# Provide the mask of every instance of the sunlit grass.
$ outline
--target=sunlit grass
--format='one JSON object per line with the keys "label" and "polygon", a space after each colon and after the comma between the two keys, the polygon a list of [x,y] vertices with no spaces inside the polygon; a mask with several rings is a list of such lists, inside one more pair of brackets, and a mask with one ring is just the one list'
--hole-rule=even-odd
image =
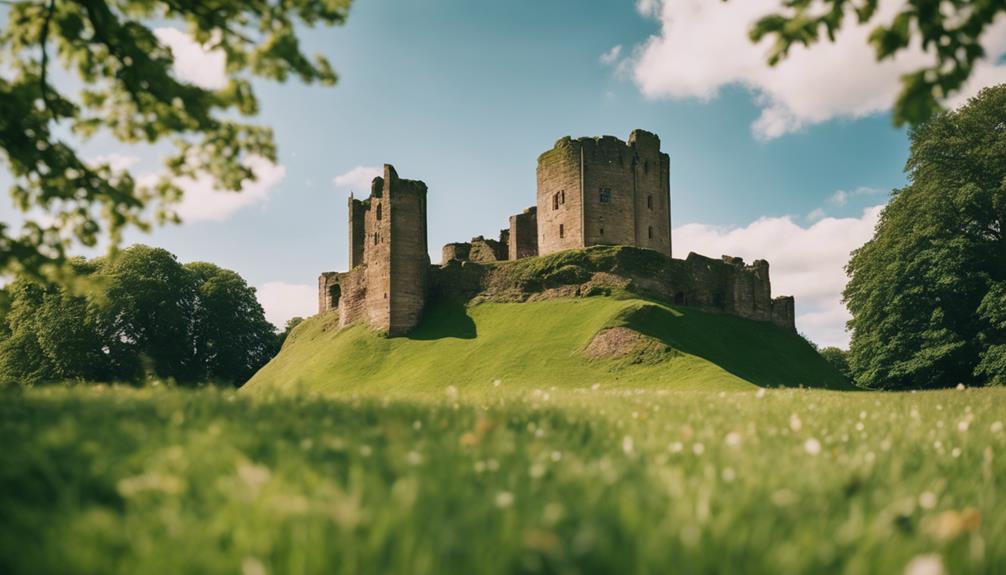
{"label": "sunlit grass", "polygon": [[909,564],[942,565],[946,573],[993,573],[1006,563],[1006,389],[890,394],[784,390],[697,392],[584,386],[513,391],[505,379],[463,388],[446,384],[425,393],[253,397],[235,392],[107,388],[46,388],[0,394],[0,573],[284,572],[417,573],[601,572],[902,573]]}

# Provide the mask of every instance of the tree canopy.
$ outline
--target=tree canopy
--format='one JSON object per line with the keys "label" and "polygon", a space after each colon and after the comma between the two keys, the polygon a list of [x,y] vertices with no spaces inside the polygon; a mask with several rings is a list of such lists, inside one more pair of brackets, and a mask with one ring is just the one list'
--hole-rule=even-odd
{"label": "tree canopy", "polygon": [[[103,235],[115,246],[124,228],[133,226],[146,230],[151,224],[177,220],[171,206],[183,193],[174,182],[179,176],[210,175],[220,188],[236,191],[256,177],[247,160],[254,155],[275,161],[274,136],[268,127],[243,122],[240,117],[254,115],[259,108],[250,79],[254,76],[282,82],[292,75],[307,83],[333,84],[337,78],[325,57],[308,58],[301,50],[297,25],[335,25],[345,21],[350,0],[14,0],[3,3],[7,21],[0,34],[0,148],[3,161],[14,180],[10,192],[17,208],[30,215],[20,230],[7,223],[0,223],[0,272],[53,277],[60,271],[73,272],[63,265],[69,247],[76,243],[93,247]],[[165,159],[163,175],[156,184],[141,187],[128,171],[79,156],[78,143],[102,132],[126,144],[171,142],[176,151]],[[179,79],[173,72],[174,55],[144,22],[159,22],[184,26],[194,42],[225,54],[227,83],[219,89],[208,89]],[[80,85],[76,94],[59,88],[52,79],[57,65]]]}
{"label": "tree canopy", "polygon": [[[921,123],[941,109],[940,101],[959,90],[972,74],[975,63],[986,55],[980,41],[982,35],[997,19],[1006,13],[1006,3],[1001,0],[906,0],[890,23],[878,25],[868,38],[875,51],[878,61],[890,58],[916,44],[934,56],[934,63],[902,76],[902,88],[894,105],[894,120],[897,125]],[[786,57],[794,44],[808,46],[817,42],[824,36],[833,41],[847,18],[855,18],[861,25],[875,20],[881,0],[784,0],[782,12],[764,17],[755,24],[750,33],[755,43],[768,35],[776,40],[768,57],[769,64],[774,65]]]}
{"label": "tree canopy", "polygon": [[943,387],[959,384],[1006,384],[1006,138],[1006,85],[986,89],[959,110],[942,113],[911,131],[911,151],[907,166],[910,184],[895,192],[881,215],[873,238],[853,254],[847,268],[850,278],[843,296],[853,317],[848,326],[852,331],[850,362],[857,384],[878,388]]}
{"label": "tree canopy", "polygon": [[85,297],[57,284],[44,285],[24,276],[6,288],[12,305],[0,325],[0,381],[29,383],[63,380],[115,381],[140,382],[149,377],[172,379],[184,385],[213,381],[241,384],[270,359],[279,346],[274,327],[266,321],[254,291],[238,274],[207,263],[182,264],[166,250],[137,245],[122,251],[116,258],[74,259],[70,262],[76,273],[85,275],[102,288]]}

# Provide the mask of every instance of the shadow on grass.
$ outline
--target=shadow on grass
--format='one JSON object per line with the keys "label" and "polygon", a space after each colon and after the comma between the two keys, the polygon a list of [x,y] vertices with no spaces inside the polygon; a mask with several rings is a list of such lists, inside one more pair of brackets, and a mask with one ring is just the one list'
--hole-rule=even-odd
{"label": "shadow on grass", "polygon": [[447,338],[472,339],[477,338],[477,331],[475,323],[468,314],[464,303],[458,300],[444,298],[428,302],[419,325],[406,336],[408,339],[419,340],[434,340]]}
{"label": "shadow on grass", "polygon": [[806,387],[837,390],[857,390],[839,374],[801,337],[767,322],[760,322],[723,314],[710,313],[692,308],[649,303],[623,311],[616,323],[652,337],[681,352],[706,359],[734,375],[761,387]]}

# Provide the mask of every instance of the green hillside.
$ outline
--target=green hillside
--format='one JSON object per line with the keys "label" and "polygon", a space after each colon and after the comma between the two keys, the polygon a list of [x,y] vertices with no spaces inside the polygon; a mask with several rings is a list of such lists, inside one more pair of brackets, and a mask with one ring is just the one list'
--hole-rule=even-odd
{"label": "green hillside", "polygon": [[[493,385],[495,381],[509,389],[545,389],[551,387],[613,387],[722,390],[761,387],[814,387],[836,389],[849,387],[801,337],[767,323],[666,305],[629,295],[555,299],[520,303],[484,303],[468,306],[449,300],[430,303],[422,323],[407,337],[385,338],[360,325],[339,331],[335,312],[307,320],[292,333],[282,351],[246,385],[245,391],[257,394],[279,391],[357,392],[390,390],[416,392]],[[591,342],[606,329],[608,337]]]}

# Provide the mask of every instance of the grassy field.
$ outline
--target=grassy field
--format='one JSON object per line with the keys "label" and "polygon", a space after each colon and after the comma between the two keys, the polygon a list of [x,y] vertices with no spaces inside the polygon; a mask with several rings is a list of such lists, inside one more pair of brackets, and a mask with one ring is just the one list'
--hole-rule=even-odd
{"label": "grassy field", "polygon": [[795,390],[704,392],[581,386],[522,390],[488,382],[455,387],[444,382],[422,394],[269,395],[232,392],[92,387],[10,390],[0,393],[0,572],[5,573],[467,573],[904,573],[1001,573],[1006,560],[1006,389],[892,394]]}
{"label": "grassy field", "polygon": [[[687,390],[735,390],[785,386],[839,389],[850,387],[801,337],[770,324],[683,307],[674,307],[626,294],[616,297],[569,298],[520,303],[485,303],[467,307],[452,301],[434,302],[424,315],[423,322],[408,337],[384,338],[360,325],[339,331],[335,313],[311,318],[293,332],[279,355],[245,386],[253,394],[295,390],[339,393],[366,390],[422,391],[439,388],[447,380],[460,389],[475,388],[499,379],[512,389],[570,385]],[[588,358],[583,352],[597,333],[612,327],[628,328],[654,343],[649,348],[620,357]]]}

